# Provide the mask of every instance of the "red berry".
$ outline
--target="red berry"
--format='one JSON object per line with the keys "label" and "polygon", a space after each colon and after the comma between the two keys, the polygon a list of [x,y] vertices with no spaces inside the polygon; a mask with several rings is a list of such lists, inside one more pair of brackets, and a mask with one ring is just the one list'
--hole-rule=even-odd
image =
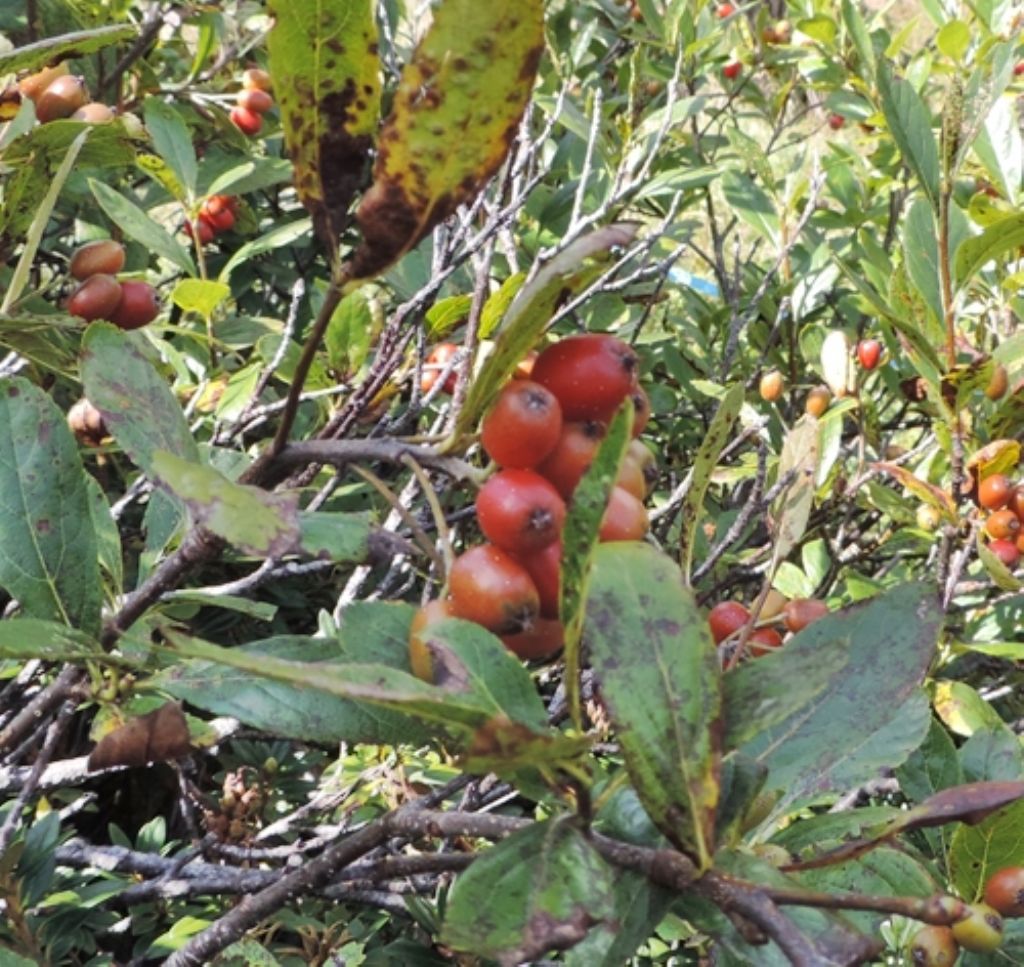
{"label": "red berry", "polygon": [[720,643],[727,639],[747,623],[750,618],[750,613],[747,608],[738,602],[732,601],[724,601],[714,606],[709,613],[708,621],[714,642]]}
{"label": "red berry", "polygon": [[75,250],[70,259],[69,268],[71,275],[78,280],[84,280],[95,274],[115,275],[123,269],[125,262],[125,249],[121,244],[110,239],[87,243]]}
{"label": "red berry", "polygon": [[605,425],[595,421],[564,423],[558,442],[552,451],[537,468],[538,472],[550,481],[567,501],[591,463],[605,434]]}
{"label": "red berry", "polygon": [[564,419],[570,421],[595,419],[608,422],[624,399],[635,388],[638,363],[637,355],[631,347],[613,336],[601,334],[581,334],[562,339],[539,354],[534,364],[531,379],[549,388],[561,405]]}
{"label": "red berry", "polygon": [[36,102],[36,115],[40,123],[47,123],[54,120],[67,118],[88,102],[88,96],[84,81],[81,77],[66,75],[56,78],[43,92]]}
{"label": "red berry", "polygon": [[562,648],[564,643],[564,628],[559,620],[539,618],[534,621],[532,627],[515,634],[502,636],[502,641],[509,650],[522,660],[534,660],[548,658]]}
{"label": "red berry", "polygon": [[825,602],[815,599],[794,598],[784,605],[782,611],[787,629],[792,632],[799,632],[808,625],[829,614],[829,609]]}
{"label": "red berry", "polygon": [[728,18],[735,13],[735,7],[730,3],[721,3],[716,9],[716,15],[718,18],[723,20]]}
{"label": "red berry", "polygon": [[989,549],[999,558],[1006,567],[1012,570],[1016,567],[1020,560],[1021,555],[1015,542],[1007,539],[997,539],[991,541],[988,545]]}
{"label": "red berry", "polygon": [[233,124],[243,133],[249,136],[253,136],[259,133],[262,126],[262,116],[244,107],[236,106],[230,111],[230,118]]}
{"label": "red berry", "polygon": [[244,89],[270,91],[272,87],[271,75],[265,70],[258,68],[251,68],[244,71],[242,78],[242,85]]}
{"label": "red berry", "polygon": [[634,439],[641,435],[649,422],[651,415],[651,407],[649,397],[642,387],[636,386],[630,394],[634,405],[634,420],[631,434]]}
{"label": "red berry", "polygon": [[1024,60],[1016,64],[1012,73],[1016,76],[1024,75]]}
{"label": "red berry", "polygon": [[264,114],[274,106],[274,98],[266,91],[256,88],[248,88],[239,92],[236,98],[236,103],[242,108],[258,114]]}
{"label": "red berry", "polygon": [[481,428],[481,443],[488,455],[502,467],[525,469],[534,467],[550,453],[558,442],[562,428],[561,407],[554,395],[545,387],[530,380],[512,380],[500,393],[494,405],[483,420]]}
{"label": "red berry", "polygon": [[845,118],[843,115],[836,113],[831,113],[828,118],[828,124],[831,129],[838,130],[844,126],[845,122]]}
{"label": "red berry", "polygon": [[876,368],[881,358],[882,348],[881,344],[878,340],[872,339],[864,339],[859,342],[857,346],[857,357],[862,367],[867,370],[870,371]]}
{"label": "red berry", "polygon": [[427,646],[425,633],[431,626],[454,616],[450,601],[443,599],[432,601],[418,609],[412,620],[409,632],[409,654],[411,671],[416,677],[432,683],[434,679],[433,662],[431,654]]}
{"label": "red berry", "polygon": [[599,538],[601,542],[622,541],[635,541],[643,539],[650,527],[648,514],[643,504],[635,495],[616,485],[612,490],[600,527]]}
{"label": "red berry", "polygon": [[539,613],[539,598],[537,590],[525,568],[506,552],[490,544],[483,544],[469,549],[455,560],[450,570],[449,581],[453,616],[476,622],[496,634],[513,634],[528,629]]}
{"label": "red berry", "polygon": [[109,321],[125,331],[140,328],[155,319],[160,310],[154,288],[144,281],[126,281],[121,283],[122,298],[115,312],[109,317]]}
{"label": "red berry", "polygon": [[996,510],[1005,506],[1009,503],[1014,493],[1013,489],[1008,479],[1004,474],[991,474],[980,481],[978,488],[978,502],[981,507],[988,510]]}
{"label": "red berry", "polygon": [[[428,355],[423,365],[420,386],[422,393],[426,394],[433,388],[450,361],[457,354],[458,348],[454,343],[440,343],[434,347]],[[451,395],[455,390],[457,375],[455,368],[451,368],[440,391]]]}
{"label": "red berry", "polygon": [[1013,866],[998,870],[987,880],[984,890],[984,901],[1005,917],[1024,918],[1024,866]]}
{"label": "red berry", "polygon": [[733,80],[740,76],[742,69],[742,63],[737,61],[726,64],[722,69],[722,74],[728,79]]}
{"label": "red berry", "polygon": [[562,550],[562,540],[557,540],[534,552],[518,556],[518,560],[528,572],[538,591],[540,602],[540,615],[545,618],[557,618],[559,614],[560,581]]}
{"label": "red berry", "polygon": [[123,287],[112,275],[96,274],[90,277],[77,288],[68,300],[67,309],[70,314],[88,321],[100,319],[112,319],[124,295]]}
{"label": "red berry", "polygon": [[989,536],[996,539],[1015,538],[1021,529],[1021,521],[1013,509],[1005,508],[994,512],[986,520],[985,529]]}
{"label": "red berry", "polygon": [[495,545],[513,553],[526,553],[538,550],[553,542],[560,536],[566,513],[565,504],[555,487],[547,480],[532,470],[506,469],[490,477],[481,489],[476,500],[476,508],[479,524],[485,536]]}
{"label": "red berry", "polygon": [[218,234],[231,230],[234,226],[235,222],[235,217],[230,208],[222,208],[214,210],[204,207],[200,212],[199,216],[200,220],[207,224]]}
{"label": "red berry", "polygon": [[764,627],[754,630],[748,639],[748,648],[752,657],[760,657],[780,648],[783,643],[782,636],[773,628]]}
{"label": "red berry", "polygon": [[201,217],[193,223],[185,222],[183,225],[184,232],[191,237],[197,238],[200,244],[205,245],[213,241],[216,233],[212,225]]}

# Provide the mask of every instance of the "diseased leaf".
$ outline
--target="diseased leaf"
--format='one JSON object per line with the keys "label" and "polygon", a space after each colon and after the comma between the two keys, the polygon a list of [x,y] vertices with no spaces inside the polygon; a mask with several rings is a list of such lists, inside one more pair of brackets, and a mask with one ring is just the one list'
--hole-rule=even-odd
{"label": "diseased leaf", "polygon": [[96,540],[85,473],[77,446],[63,415],[47,394],[21,377],[0,381],[0,584],[20,605],[23,616],[60,622],[94,636],[98,632],[102,599]]}
{"label": "diseased leaf", "polygon": [[724,448],[731,439],[733,430],[742,408],[745,392],[743,384],[739,382],[730,387],[723,397],[693,461],[688,489],[680,514],[681,523],[679,560],[684,580],[689,583],[697,525],[703,510],[704,501],[712,474]]}
{"label": "diseased leaf", "polygon": [[702,868],[708,868],[715,844],[714,822],[719,793],[721,685],[718,658],[705,618],[673,562],[655,548],[642,543],[625,542],[602,545],[596,550],[586,606],[585,644],[634,787],[655,824],[670,841],[694,857]]}
{"label": "diseased leaf", "polygon": [[611,920],[615,912],[611,894],[614,880],[612,870],[570,820],[544,820],[517,832],[482,854],[456,881],[449,896],[440,941],[449,947],[496,960],[503,967],[535,961],[549,951],[569,949],[582,940],[594,925]]}
{"label": "diseased leaf", "polygon": [[505,159],[530,96],[544,43],[542,0],[522,0],[514,5],[481,3],[477,0],[448,0],[434,9],[434,21],[403,71],[392,110],[381,131],[372,185],[360,203],[356,216],[363,238],[351,261],[351,275],[358,279],[377,275],[420,241],[435,226],[476,195]]}
{"label": "diseased leaf", "polygon": [[369,541],[371,530],[369,515],[361,513],[344,513],[312,511],[299,511],[298,518],[300,533],[299,539],[302,552],[312,557],[333,560],[339,562],[362,562],[369,556]]}
{"label": "diseased leaf", "polygon": [[766,691],[761,701],[771,713],[772,699],[788,701],[778,688],[790,666],[792,688],[815,656],[825,665],[834,661],[837,652],[845,658],[824,690],[816,691],[803,706],[793,710],[784,720],[764,728],[740,746],[743,753],[769,766],[768,790],[783,790],[777,809],[839,789],[847,789],[876,775],[878,769],[897,766],[921,743],[929,724],[929,705],[919,688],[933,656],[942,622],[933,587],[923,584],[906,584],[822,618],[805,628],[782,648],[725,676],[726,736],[751,734],[743,721],[756,694],[758,677],[764,668]]}
{"label": "diseased leaf", "polygon": [[311,214],[317,234],[334,245],[347,222],[349,206],[367,177],[366,167],[378,122],[381,85],[375,5],[371,0],[321,0],[315,4],[270,0],[268,5],[275,22],[267,40],[270,68],[280,109],[286,145],[293,162],[295,183],[300,198]]}
{"label": "diseased leaf", "polygon": [[137,28],[131,24],[117,24],[51,37],[0,54],[0,75],[37,69],[63,60],[80,58],[114,44],[134,38],[137,34]]}
{"label": "diseased leaf", "polygon": [[1019,801],[973,826],[961,826],[952,837],[948,858],[950,878],[954,887],[960,896],[969,901],[973,901],[980,896],[983,885],[993,872],[1004,867],[1024,864],[1024,801]]}
{"label": "diseased leaf", "polygon": [[158,450],[173,453],[187,461],[198,462],[198,449],[181,408],[171,389],[141,349],[145,344],[137,334],[126,333],[107,323],[97,322],[89,325],[83,340],[81,372],[86,397],[99,409],[110,432],[135,464],[148,474],[153,475],[153,453]]}
{"label": "diseased leaf", "polygon": [[176,497],[184,503],[194,521],[244,552],[262,557],[280,557],[298,550],[299,542],[298,502],[294,495],[270,493],[257,487],[234,483],[214,468],[184,459],[166,451],[156,451],[152,457],[152,470],[156,480]]}
{"label": "diseased leaf", "polygon": [[812,415],[804,415],[794,425],[784,441],[778,469],[778,479],[781,480],[789,474],[793,475],[792,481],[777,499],[771,509],[774,539],[773,554],[773,567],[777,567],[799,543],[805,532],[814,498],[819,442],[818,421]]}

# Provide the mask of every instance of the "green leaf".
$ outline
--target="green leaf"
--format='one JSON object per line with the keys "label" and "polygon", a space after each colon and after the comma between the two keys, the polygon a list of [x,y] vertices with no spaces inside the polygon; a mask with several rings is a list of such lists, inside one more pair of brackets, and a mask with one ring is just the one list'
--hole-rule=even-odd
{"label": "green leaf", "polygon": [[172,301],[183,310],[195,312],[209,320],[217,308],[231,296],[230,287],[222,282],[202,279],[182,279],[176,284],[171,296]]}
{"label": "green leaf", "polygon": [[487,339],[500,325],[513,301],[527,278],[526,272],[518,272],[506,278],[498,290],[490,295],[484,304],[481,313],[479,333],[481,339]]}
{"label": "green leaf", "polygon": [[993,106],[985,120],[985,124],[974,144],[974,150],[994,182],[999,185],[1011,203],[1017,203],[1024,180],[1024,141],[1017,123],[1017,118],[1010,99],[1001,97]]}
{"label": "green leaf", "polygon": [[351,274],[358,279],[377,275],[420,241],[436,225],[477,194],[506,158],[518,125],[532,93],[537,66],[544,47],[544,0],[522,0],[514,5],[481,3],[477,0],[449,0],[434,8],[434,19],[402,73],[390,115],[384,124],[378,140],[388,148],[377,153],[372,183],[355,214],[363,237],[351,261]]}
{"label": "green leaf", "polygon": [[1013,214],[1001,219],[988,227],[979,235],[965,239],[958,247],[953,259],[953,273],[957,289],[961,288],[974,277],[985,264],[998,258],[1007,252],[1015,250],[1024,245],[1024,214]]}
{"label": "green leaf", "polygon": [[378,123],[381,92],[381,70],[377,51],[379,43],[374,4],[371,0],[322,0],[316,4],[294,3],[289,0],[270,0],[268,6],[275,23],[267,38],[269,66],[278,99],[286,146],[294,165],[296,189],[320,236],[336,241],[347,222],[349,204],[364,183],[365,169]]}
{"label": "green leaf", "polygon": [[637,226],[633,224],[613,224],[592,232],[573,242],[541,269],[530,283],[519,290],[505,317],[494,349],[470,387],[466,400],[457,418],[453,441],[471,432],[522,359],[543,334],[557,305],[568,294],[575,292],[582,281],[581,266],[585,258],[598,255],[614,247],[623,247],[629,244],[636,234]]}
{"label": "green leaf", "polygon": [[819,434],[817,418],[804,414],[793,426],[786,436],[779,462],[778,476],[780,480],[792,472],[795,477],[773,504],[771,513],[774,524],[773,566],[784,560],[803,538],[813,503],[818,457]]}
{"label": "green leaf", "polygon": [[271,187],[292,180],[293,166],[288,160],[279,158],[260,158],[245,161],[219,174],[205,189],[205,195],[211,195],[230,192],[237,195],[241,195]]}
{"label": "green leaf", "polygon": [[965,780],[957,757],[955,745],[941,722],[933,718],[924,741],[896,771],[901,789],[909,799],[919,802],[940,791],[960,784]]}
{"label": "green leaf", "polygon": [[432,340],[438,339],[467,318],[472,304],[472,295],[460,294],[440,299],[428,310],[425,316],[428,338]]}
{"label": "green leaf", "polygon": [[706,868],[714,849],[714,822],[719,792],[718,788],[721,699],[719,663],[706,619],[683,582],[677,566],[661,552],[646,544],[621,543],[601,545],[595,554],[586,606],[585,639],[607,711],[613,724],[633,784],[651,818],[662,833]]}
{"label": "green leaf", "polygon": [[877,80],[883,111],[889,128],[905,162],[916,174],[934,210],[938,211],[940,172],[938,149],[928,107],[910,83],[894,74],[889,63],[884,61],[878,66]]}
{"label": "green leaf", "polygon": [[774,243],[778,240],[779,228],[779,216],[773,200],[751,177],[742,172],[731,169],[725,172],[721,180],[722,191],[732,211],[770,243]]}
{"label": "green leaf", "polygon": [[244,552],[261,557],[279,558],[295,551],[299,543],[297,497],[289,494],[273,494],[256,487],[234,483],[214,468],[184,459],[166,451],[156,451],[152,458],[153,473],[157,481],[185,504],[195,522]]}
{"label": "green leaf", "polygon": [[[733,691],[742,685],[739,697],[751,701],[752,683],[761,668],[771,675],[766,685],[775,689],[791,667],[789,680],[796,689],[799,675],[805,673],[811,656],[831,665],[839,651],[844,660],[823,691],[818,691],[785,719],[760,731],[740,747],[744,754],[766,764],[770,771],[766,788],[782,790],[779,812],[793,803],[854,786],[874,776],[879,768],[899,766],[920,743],[929,725],[928,705],[919,688],[934,654],[942,619],[933,588],[924,584],[907,584],[829,615],[808,626],[778,651],[758,659],[725,679],[726,733],[739,734],[745,727],[736,720],[747,712],[733,699]],[[770,704],[776,692],[766,693],[764,701]]]}
{"label": "green leaf", "polygon": [[713,472],[724,448],[732,438],[732,433],[743,405],[745,392],[743,383],[739,382],[732,385],[724,395],[693,460],[688,489],[680,513],[681,526],[679,559],[684,580],[689,583],[698,524],[704,508],[704,501]]}
{"label": "green leaf", "polygon": [[312,221],[308,218],[300,218],[278,225],[258,238],[243,245],[227,260],[218,277],[220,281],[226,282],[234,269],[250,260],[254,256],[286,246],[308,235]]}
{"label": "green leaf", "polygon": [[368,558],[371,523],[369,514],[308,511],[299,511],[298,517],[299,531],[299,541],[302,552],[312,557],[342,562],[362,562]]}
{"label": "green leaf", "polygon": [[123,564],[121,539],[116,520],[112,516],[110,505],[102,489],[96,480],[87,474],[85,479],[91,514],[91,518],[97,541],[98,562],[111,579],[116,593],[121,591],[123,584]]}
{"label": "green leaf", "polygon": [[935,38],[935,44],[941,52],[954,61],[961,61],[969,48],[971,39],[971,33],[969,27],[961,20],[951,20],[941,28]]}
{"label": "green leaf", "polygon": [[[213,714],[232,716],[247,725],[279,736],[330,745],[341,742],[387,744],[422,741],[424,734],[423,722],[386,709],[313,690],[306,686],[270,679],[257,671],[248,671],[208,661],[187,660],[161,672],[148,682],[155,688]],[[264,657],[317,665],[328,663],[337,674],[344,674],[345,666],[341,645],[336,640],[295,636],[277,636],[232,649],[257,661]],[[373,641],[393,637],[399,624],[405,644],[412,608],[391,608],[388,622],[373,629]]]}
{"label": "green leaf", "polygon": [[454,949],[470,952],[475,956],[497,959],[505,965],[536,961],[549,951],[567,949],[582,941],[593,924],[611,920],[615,913],[611,897],[614,873],[571,820],[557,819],[537,823],[516,832],[481,855],[468,870],[458,877],[449,895],[439,942]]}
{"label": "green leaf", "polygon": [[78,449],[63,415],[48,395],[21,377],[0,381],[0,585],[18,601],[25,616],[58,621],[92,635],[98,632],[102,595],[89,493]]}
{"label": "green leaf", "polygon": [[33,70],[61,60],[80,58],[114,44],[132,39],[137,35],[137,28],[130,23],[95,28],[48,38],[0,54],[0,75]]}
{"label": "green leaf", "polygon": [[32,618],[13,618],[0,622],[0,658],[23,660],[35,658],[51,661],[65,661],[85,658],[103,653],[99,644],[88,635],[64,624]]}
{"label": "green leaf", "polygon": [[330,368],[336,372],[347,375],[355,374],[365,361],[377,326],[372,298],[362,288],[346,295],[332,314],[325,336],[325,347]]}
{"label": "green leaf", "polygon": [[948,858],[950,879],[958,894],[970,902],[980,897],[983,883],[997,870],[1006,866],[1024,865],[1024,799],[988,817],[976,825],[961,825],[952,836]]}
{"label": "green leaf", "polygon": [[870,34],[858,7],[854,4],[853,0],[842,0],[841,7],[843,21],[846,26],[858,56],[857,68],[862,78],[868,81],[873,81],[876,72],[874,51]]}
{"label": "green leaf", "polygon": [[199,461],[198,449],[177,399],[165,380],[142,351],[146,344],[139,335],[123,332],[110,324],[97,322],[89,326],[83,339],[81,374],[86,397],[99,409],[110,432],[135,464],[148,474],[153,475],[153,455],[158,450],[170,452],[188,461]]}
{"label": "green leaf", "polygon": [[959,748],[958,755],[965,779],[970,782],[987,781],[1015,781],[1024,777],[1024,750],[1019,737],[1007,726],[1001,726],[978,730]]}
{"label": "green leaf", "polygon": [[936,235],[934,214],[928,201],[919,197],[913,202],[904,219],[903,251],[908,273],[914,285],[937,320],[943,320],[943,310],[940,289],[938,240]]}
{"label": "green leaf", "polygon": [[162,227],[134,203],[106,184],[95,179],[89,179],[89,186],[100,207],[108,217],[124,234],[138,242],[145,248],[173,263],[189,275],[195,276],[197,272],[194,264],[186,249]]}
{"label": "green leaf", "polygon": [[188,199],[195,196],[198,168],[190,131],[178,111],[169,103],[156,97],[146,97],[143,106],[145,123],[156,152],[168,165],[179,182],[185,187]]}

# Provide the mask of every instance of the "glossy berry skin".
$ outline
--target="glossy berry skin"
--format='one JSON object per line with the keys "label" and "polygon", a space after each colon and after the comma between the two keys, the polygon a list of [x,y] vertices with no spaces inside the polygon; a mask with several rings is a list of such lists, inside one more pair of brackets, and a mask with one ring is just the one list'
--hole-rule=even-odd
{"label": "glossy berry skin", "polygon": [[1002,943],[1004,928],[1003,918],[996,910],[986,903],[977,903],[969,905],[967,917],[953,924],[951,929],[954,938],[961,947],[972,952],[984,953],[996,950]]}
{"label": "glossy berry skin", "polygon": [[112,275],[96,274],[84,281],[74,292],[69,299],[67,305],[68,312],[72,315],[90,321],[101,319],[111,319],[123,300],[124,288]]}
{"label": "glossy berry skin", "polygon": [[646,496],[647,485],[644,472],[639,463],[627,454],[622,463],[614,486],[624,489],[642,502]]}
{"label": "glossy berry skin", "polygon": [[1017,486],[1012,489],[1007,504],[1018,516],[1024,523],[1024,486]]}
{"label": "glossy berry skin", "polygon": [[1021,529],[1021,522],[1016,513],[1011,508],[1004,508],[993,512],[986,520],[985,529],[989,536],[996,539],[1006,539],[1015,538]]}
{"label": "glossy berry skin", "polygon": [[18,89],[22,96],[36,102],[48,87],[58,78],[68,74],[67,65],[61,64],[54,67],[45,68],[35,73],[26,76],[18,82]]}
{"label": "glossy berry skin", "polygon": [[564,646],[564,628],[559,620],[539,618],[533,622],[532,627],[516,634],[502,636],[502,641],[509,650],[522,660],[537,660],[551,657]]}
{"label": "glossy berry skin", "polygon": [[189,237],[194,238],[202,245],[206,245],[212,242],[216,236],[216,232],[212,225],[201,217],[193,223],[185,222],[183,226],[183,230]]}
{"label": "glossy berry skin", "polygon": [[730,80],[733,80],[739,77],[742,71],[742,63],[737,61],[726,64],[722,69],[722,73],[724,77]]}
{"label": "glossy berry skin", "polygon": [[269,93],[260,89],[244,89],[237,94],[236,103],[242,108],[258,114],[264,114],[274,106],[274,99]]}
{"label": "glossy berry skin", "polygon": [[240,106],[235,106],[230,112],[230,118],[233,124],[244,134],[248,136],[255,136],[261,130],[262,124],[262,117],[260,114]]}
{"label": "glossy berry skin", "polygon": [[505,469],[489,478],[478,493],[475,506],[480,527],[487,539],[504,550],[519,554],[535,551],[550,544],[560,536],[566,513],[565,502],[551,483],[532,470]]}
{"label": "glossy berry skin", "polygon": [[910,945],[910,963],[915,967],[953,967],[960,953],[959,947],[950,928],[946,926],[927,925],[915,932]]}
{"label": "glossy berry skin", "polygon": [[836,113],[831,113],[828,118],[828,126],[833,130],[840,130],[845,124],[845,118],[843,115]]}
{"label": "glossy berry skin", "polygon": [[1021,552],[1018,548],[1015,542],[1008,539],[997,539],[989,542],[988,546],[989,550],[997,556],[1007,568],[1012,569],[1016,568],[1020,560]]}
{"label": "glossy berry skin", "polygon": [[784,605],[782,611],[786,628],[791,632],[799,632],[808,625],[830,613],[826,603],[817,599],[794,598]]}
{"label": "glossy berry skin", "polygon": [[859,363],[865,370],[870,371],[874,370],[878,365],[881,358],[882,350],[882,345],[878,340],[872,339],[864,339],[859,342],[857,346],[856,352]]}
{"label": "glossy berry skin", "polygon": [[750,613],[748,609],[737,601],[724,601],[715,605],[709,613],[708,619],[710,631],[715,642],[719,644],[731,636],[750,620]]}
{"label": "glossy berry skin", "polygon": [[69,75],[65,75],[55,79],[45,90],[36,101],[36,115],[41,124],[55,120],[69,117],[88,102],[88,95],[83,78]]}
{"label": "glossy berry skin", "polygon": [[826,386],[813,387],[809,392],[805,401],[805,412],[816,417],[821,417],[828,408],[831,401],[831,393]]}
{"label": "glossy berry skin", "polygon": [[779,632],[772,628],[765,627],[754,630],[747,640],[747,647],[750,655],[755,658],[764,656],[782,647],[783,640]]}
{"label": "glossy berry skin", "polygon": [[557,540],[543,548],[529,554],[516,556],[530,576],[538,592],[540,603],[540,615],[544,618],[557,618],[559,614],[559,605],[562,546],[561,540]]}
{"label": "glossy berry skin", "polygon": [[600,525],[599,540],[603,542],[622,541],[635,541],[642,540],[649,530],[650,524],[646,508],[638,498],[624,489],[616,486],[612,488],[611,494]]}
{"label": "glossy berry skin", "polygon": [[532,469],[550,453],[558,442],[562,428],[561,407],[554,395],[545,387],[530,380],[513,380],[503,388],[495,403],[481,424],[481,443],[486,453],[503,468]]}
{"label": "glossy berry skin", "polygon": [[244,71],[242,77],[242,84],[243,88],[251,90],[260,90],[268,92],[272,89],[272,82],[270,74],[265,70],[258,68],[251,68]]}
{"label": "glossy berry skin", "polygon": [[990,876],[984,887],[984,901],[1004,917],[1011,918],[1024,918],[1024,866],[1013,866],[1001,869]]}
{"label": "glossy berry skin", "polygon": [[[421,392],[425,394],[430,392],[439,379],[442,372],[458,351],[458,347],[453,343],[440,343],[431,350],[426,359],[423,366],[420,384]],[[455,389],[457,375],[454,368],[449,372],[440,391],[450,395]]]}
{"label": "glossy berry skin", "polygon": [[83,281],[93,275],[102,274],[114,276],[123,269],[126,257],[124,246],[113,240],[107,239],[87,243],[81,246],[72,254],[69,264],[69,271],[74,278]]}
{"label": "glossy berry skin", "polygon": [[409,636],[409,649],[410,665],[413,675],[425,681],[434,683],[433,659],[426,643],[428,629],[442,621],[453,617],[451,602],[443,598],[430,602],[417,610],[410,625]]}
{"label": "glossy berry skin", "polygon": [[728,18],[735,13],[735,7],[730,3],[722,3],[717,7],[715,12],[718,19],[723,20]]}
{"label": "glossy berry skin", "polygon": [[558,442],[553,450],[537,467],[537,471],[551,482],[567,501],[593,460],[605,433],[605,424],[593,421],[564,423]]}
{"label": "glossy berry skin", "polygon": [[138,281],[126,281],[121,283],[122,298],[116,310],[109,318],[113,324],[124,330],[134,330],[146,325],[154,320],[159,313],[160,309],[154,288],[146,282]]}
{"label": "glossy berry skin", "polygon": [[227,207],[219,207],[214,209],[204,206],[199,215],[199,219],[209,225],[213,230],[217,234],[231,230],[235,224],[235,216],[232,210]]}
{"label": "glossy berry skin", "polygon": [[598,420],[607,422],[636,385],[638,358],[633,349],[613,336],[601,334],[582,334],[567,337],[548,347],[538,355],[533,367],[531,378],[549,389],[559,401],[566,421]]}
{"label": "glossy berry skin", "polygon": [[537,589],[525,568],[506,552],[490,544],[481,544],[467,550],[453,562],[449,575],[449,584],[453,616],[476,622],[496,634],[514,634],[529,628],[538,615],[540,605]]}
{"label": "glossy berry skin", "polygon": [[1007,505],[1011,498],[1013,490],[1007,477],[1002,474],[992,474],[982,479],[978,487],[978,502],[981,507],[988,510],[997,510]]}
{"label": "glossy berry skin", "polygon": [[781,373],[777,370],[773,370],[764,374],[761,378],[759,385],[759,393],[763,400],[767,402],[774,402],[781,398],[785,387],[785,380]]}

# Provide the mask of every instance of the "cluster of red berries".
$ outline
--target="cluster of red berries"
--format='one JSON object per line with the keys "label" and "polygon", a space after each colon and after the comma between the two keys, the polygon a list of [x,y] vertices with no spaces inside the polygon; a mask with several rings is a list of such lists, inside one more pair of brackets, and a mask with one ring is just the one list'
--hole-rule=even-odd
{"label": "cluster of red berries", "polygon": [[238,202],[233,196],[223,195],[213,195],[205,200],[194,223],[185,222],[183,229],[188,236],[196,238],[201,245],[209,244],[218,235],[231,230],[236,222]]}
{"label": "cluster of red berries", "polygon": [[115,275],[123,269],[125,261],[125,250],[118,242],[109,239],[86,243],[73,253],[69,265],[70,274],[81,283],[67,300],[67,309],[70,314],[88,321],[104,319],[125,330],[137,329],[151,322],[159,314],[159,306],[154,288],[148,282],[133,280],[118,281]]}
{"label": "cluster of red berries", "polygon": [[1024,532],[1021,527],[1024,522],[1024,485],[1014,485],[1004,474],[996,473],[983,478],[978,485],[977,500],[980,507],[990,512],[985,521],[985,532],[989,539],[988,548],[1011,570],[1017,566],[1024,551]]}
{"label": "cluster of red berries", "polygon": [[242,78],[242,88],[237,94],[236,105],[230,112],[230,120],[240,131],[248,136],[254,136],[261,130],[263,117],[274,105],[274,100],[271,94],[272,84],[270,75],[264,70],[257,68],[252,68],[245,71]]}
{"label": "cluster of red berries", "polygon": [[453,561],[449,576],[449,597],[422,607],[412,625],[410,647],[415,673],[430,678],[429,656],[422,638],[425,627],[451,615],[475,622],[498,635],[521,658],[546,658],[563,645],[563,630],[559,617],[561,534],[566,515],[566,505],[601,444],[608,422],[628,395],[634,400],[633,439],[612,492],[599,529],[601,541],[641,540],[650,524],[644,503],[653,455],[637,439],[651,414],[647,396],[637,384],[638,359],[632,348],[612,335],[587,334],[568,337],[542,351],[533,362],[528,378],[514,378],[505,386],[481,424],[482,449],[500,467],[479,490],[475,506],[479,526],[487,542],[468,549]]}
{"label": "cluster of red berries", "polygon": [[[784,645],[783,634],[770,623],[782,623],[790,633],[796,633],[829,613],[828,605],[818,599],[796,598],[788,600],[774,591],[769,594],[759,616],[761,621],[771,622],[755,628],[747,639],[747,650],[751,657],[760,657]],[[708,617],[709,627],[716,645],[729,645],[751,620],[751,611],[738,601],[729,600],[717,604],[710,611]]]}
{"label": "cluster of red berries", "polygon": [[1024,866],[1013,866],[998,870],[986,882],[983,893],[984,902],[969,904],[966,916],[951,926],[927,925],[917,931],[911,941],[911,962],[917,967],[952,967],[957,961],[961,948],[972,952],[985,953],[996,951],[1002,943],[1005,925],[1004,918],[1024,918]]}
{"label": "cluster of red berries", "polygon": [[105,123],[113,120],[116,114],[109,106],[100,102],[90,101],[87,87],[82,77],[71,75],[65,65],[57,65],[26,76],[19,81],[18,88],[21,96],[34,102],[37,120],[41,123],[48,123],[55,120],[69,118],[90,123]]}

